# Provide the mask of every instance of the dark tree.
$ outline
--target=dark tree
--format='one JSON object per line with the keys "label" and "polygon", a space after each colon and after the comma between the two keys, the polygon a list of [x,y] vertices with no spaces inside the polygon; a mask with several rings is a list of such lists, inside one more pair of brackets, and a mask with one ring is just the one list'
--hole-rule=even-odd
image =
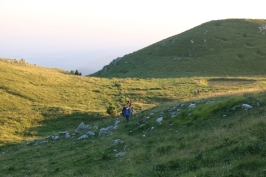
{"label": "dark tree", "polygon": [[79,73],[77,69],[75,72],[75,75],[79,75]]}

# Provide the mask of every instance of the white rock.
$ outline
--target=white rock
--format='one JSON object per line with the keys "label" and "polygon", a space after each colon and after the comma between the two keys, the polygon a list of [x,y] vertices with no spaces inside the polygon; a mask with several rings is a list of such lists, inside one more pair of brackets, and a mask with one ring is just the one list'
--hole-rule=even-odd
{"label": "white rock", "polygon": [[83,134],[85,135],[80,136],[77,140],[85,139],[89,137],[87,134]]}
{"label": "white rock", "polygon": [[84,126],[86,125],[82,122],[78,127],[75,132],[81,131],[82,130],[92,128],[88,125]]}
{"label": "white rock", "polygon": [[119,128],[118,127],[118,125],[116,125],[112,128],[115,129]]}
{"label": "white rock", "polygon": [[156,121],[160,124],[162,123],[163,119],[163,117],[160,117],[159,119],[158,117]]}
{"label": "white rock", "polygon": [[106,128],[101,128],[99,134],[99,135],[103,135],[111,133],[110,132],[108,127]]}
{"label": "white rock", "polygon": [[142,124],[138,127],[141,128],[145,126],[145,124]]}
{"label": "white rock", "polygon": [[187,107],[190,109],[195,107],[197,105],[195,104],[191,104]]}
{"label": "white rock", "polygon": [[242,107],[247,110],[248,109],[252,109],[253,107],[247,104],[242,104]]}
{"label": "white rock", "polygon": [[116,120],[115,123],[115,125],[118,125],[120,122],[120,120]]}
{"label": "white rock", "polygon": [[91,131],[90,131],[85,134],[89,136],[87,137],[94,136],[95,136],[95,133]]}
{"label": "white rock", "polygon": [[52,140],[56,140],[60,138],[58,137],[60,136],[54,135],[52,136]]}
{"label": "white rock", "polygon": [[65,134],[65,139],[69,139],[71,137],[69,133]]}
{"label": "white rock", "polygon": [[120,152],[116,154],[115,157],[117,157],[122,156],[126,154],[126,152]]}
{"label": "white rock", "polygon": [[115,139],[117,140],[113,140],[113,144],[116,145],[124,142],[120,139]]}

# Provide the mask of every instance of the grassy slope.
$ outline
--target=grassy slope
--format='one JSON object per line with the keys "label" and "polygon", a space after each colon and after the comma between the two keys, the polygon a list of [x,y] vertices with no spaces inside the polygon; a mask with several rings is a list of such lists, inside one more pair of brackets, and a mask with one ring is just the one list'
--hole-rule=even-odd
{"label": "grassy slope", "polygon": [[[1,94],[0,135],[0,161],[1,165],[0,172],[1,176],[205,176],[265,176],[265,140],[264,135],[265,127],[266,83],[264,75],[259,69],[250,77],[243,73],[244,77],[227,77],[221,79],[215,70],[208,71],[210,76],[197,75],[192,73],[182,77],[174,78],[181,73],[158,74],[152,71],[148,71],[155,76],[149,79],[150,73],[146,74],[135,68],[135,72],[128,71],[136,78],[124,78],[126,74],[122,75],[121,78],[102,78],[73,76],[61,70],[23,64],[18,65],[7,63],[6,60],[0,60],[0,90]],[[30,141],[34,139],[44,140],[47,135],[56,135],[61,131],[74,132],[80,122],[91,125],[97,125],[101,128],[114,124],[115,119],[121,120],[119,128],[110,135],[106,136],[97,136],[77,142],[78,137],[87,131],[76,134],[73,138],[66,140],[62,137],[56,141],[49,139],[49,143],[34,143],[26,144],[25,140]],[[137,112],[131,119],[130,123],[126,124],[123,117],[109,117],[105,112],[107,106],[112,104],[116,106],[118,113],[124,102],[130,98],[132,99]],[[175,103],[175,110],[180,109],[180,113],[176,118],[171,118],[172,109]],[[247,111],[240,107],[243,102],[251,105],[255,108]],[[112,140],[122,138],[123,144],[113,145]],[[246,63],[245,68],[250,71],[255,69],[252,64]],[[156,123],[157,117],[163,117],[165,121],[160,125]],[[115,158],[115,151],[127,153],[123,156]],[[196,103],[196,108],[190,110],[186,107],[191,103]],[[201,95],[194,95],[194,89],[202,89]],[[241,105],[236,111],[231,110],[234,105]],[[186,66],[192,66],[189,57]],[[238,76],[242,73],[238,71],[233,76]],[[213,104],[205,104],[211,100]],[[181,107],[181,102],[187,105]],[[228,66],[228,73],[232,72]],[[256,44],[259,39],[254,39]]]}
{"label": "grassy slope", "polygon": [[[6,62],[0,61],[1,93],[1,98],[0,102],[1,108],[1,127],[0,142],[3,143],[15,141],[19,141],[44,135],[60,128],[66,127],[73,128],[82,121],[102,119],[100,118],[108,115],[105,112],[107,106],[112,105],[116,107],[118,112],[128,99],[134,100],[135,109],[137,112],[165,102],[169,102],[189,98],[194,95],[194,90],[200,88],[203,95],[208,95],[214,93],[225,93],[231,90],[238,91],[251,89],[255,89],[259,86],[264,86],[263,82],[256,82],[251,85],[243,85],[240,89],[238,86],[222,87],[210,86],[206,85],[207,79],[198,77],[188,78],[150,79],[131,79],[82,77],[71,75],[62,70],[45,68],[37,66],[21,64],[22,65],[10,64]],[[69,120],[62,124],[61,120]],[[255,78],[259,81],[263,80],[260,78]]]}
{"label": "grassy slope", "polygon": [[[137,114],[131,117],[130,123],[126,123],[123,117],[111,118],[98,124],[101,127],[106,127],[113,124],[117,119],[121,121],[117,130],[113,130],[111,135],[105,136],[96,136],[85,140],[77,141],[78,137],[87,131],[82,131],[66,141],[62,135],[59,140],[53,141],[49,139],[49,143],[35,143],[33,142],[29,144],[21,143],[12,146],[2,147],[1,150],[5,154],[1,154],[1,166],[0,171],[3,176],[8,174],[12,176],[105,176],[174,176],[257,176],[265,176],[265,138],[264,134],[266,125],[265,118],[266,92],[262,93],[249,94],[226,97],[214,97],[185,102],[177,102],[175,105],[171,104],[162,105],[146,111]],[[247,103],[255,107],[251,110],[246,111],[241,108],[234,111],[232,109],[234,105],[240,105],[243,103]],[[180,116],[171,119],[171,110],[182,109]],[[196,103],[196,108],[190,110],[186,107],[191,103]],[[116,145],[112,144],[114,139],[121,139],[123,143]],[[159,117],[164,117],[163,124],[158,124],[155,120]],[[119,152],[126,152],[126,154],[120,157],[114,157]],[[211,104],[205,104],[210,100],[216,101]],[[46,140],[43,137],[39,142]],[[258,101],[261,106],[256,106]],[[181,104],[186,104],[186,106],[181,106]],[[73,128],[70,132],[74,132]]]}
{"label": "grassy slope", "polygon": [[[106,77],[136,77],[161,78],[178,77],[201,76],[224,76],[256,76],[265,75],[266,56],[265,47],[266,35],[260,32],[259,27],[266,23],[266,20],[253,20],[232,19],[228,20],[223,20],[207,22],[182,33],[165,39],[140,50],[124,56],[114,67],[113,64],[109,64],[107,72],[101,71],[94,74],[95,76]],[[172,59],[179,58],[179,61]],[[191,42],[193,40],[193,45]]]}
{"label": "grassy slope", "polygon": [[[184,85],[186,79],[172,80],[165,79],[161,80],[157,79],[150,80],[138,79],[118,79],[114,78],[110,79],[87,77],[82,77],[70,75],[64,71],[23,64],[18,65],[0,61],[1,77],[0,83],[1,101],[0,99],[1,111],[1,127],[0,142],[10,142],[24,139],[24,138],[41,135],[52,130],[60,127],[60,119],[71,119],[75,117],[75,124],[66,122],[61,127],[68,126],[72,128],[82,121],[78,117],[83,120],[92,119],[99,117],[107,116],[106,112],[106,107],[113,104],[119,110],[129,98],[134,99],[136,111],[142,110],[161,103],[162,102],[180,99],[193,94],[192,90],[198,87],[192,84],[190,86]],[[47,127],[46,125],[51,118],[58,118],[55,122]],[[176,94],[178,89],[190,89],[182,94]],[[38,126],[46,127],[39,131],[32,130],[32,127],[40,127]],[[192,78],[191,83],[196,82]],[[168,82],[172,82],[169,86]],[[180,85],[180,88],[175,87]]]}

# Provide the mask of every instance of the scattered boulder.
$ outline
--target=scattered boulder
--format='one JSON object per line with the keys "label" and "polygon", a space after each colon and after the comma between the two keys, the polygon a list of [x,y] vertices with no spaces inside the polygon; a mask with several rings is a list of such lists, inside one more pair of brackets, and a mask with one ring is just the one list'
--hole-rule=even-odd
{"label": "scattered boulder", "polygon": [[51,138],[52,140],[56,140],[60,138],[59,137],[58,135],[52,135]]}
{"label": "scattered boulder", "polygon": [[195,106],[196,108],[196,104],[192,104],[192,103],[187,107],[190,109],[194,108]]}
{"label": "scattered boulder", "polygon": [[264,25],[263,25],[259,27],[258,27],[261,33],[265,34],[266,28],[266,24]]}
{"label": "scattered boulder", "polygon": [[241,107],[240,105],[237,105],[233,107],[232,110],[235,111],[238,109],[242,108]]}
{"label": "scattered boulder", "polygon": [[65,135],[65,139],[69,139],[71,137],[69,133],[66,133]]}
{"label": "scattered boulder", "polygon": [[89,137],[87,134],[83,134],[85,135],[80,136],[77,140],[85,139]]}
{"label": "scattered boulder", "polygon": [[71,136],[69,132],[59,132],[59,135],[64,135],[65,137],[65,139],[69,139]]}
{"label": "scattered boulder", "polygon": [[117,129],[118,127],[119,122],[120,124],[120,120],[116,119],[115,121],[115,125],[114,125],[113,129]]}
{"label": "scattered boulder", "polygon": [[177,116],[180,112],[172,112],[171,114],[171,118],[173,118]]}
{"label": "scattered boulder", "polygon": [[112,127],[114,126],[109,126],[105,128],[101,128],[99,132],[99,135],[107,135],[111,133],[110,129],[114,128]]}
{"label": "scattered boulder", "polygon": [[115,157],[117,157],[122,156],[126,154],[126,152],[120,152],[116,154]]}
{"label": "scattered boulder", "polygon": [[144,127],[146,124],[142,124],[138,127],[140,128]]}
{"label": "scattered boulder", "polygon": [[86,134],[90,137],[91,136],[95,136],[95,133],[91,131],[88,131]]}
{"label": "scattered boulder", "polygon": [[113,144],[116,145],[121,144],[119,143],[123,143],[124,142],[120,139],[115,139],[117,140],[113,140]]}
{"label": "scattered boulder", "polygon": [[159,117],[158,119],[157,117],[156,123],[157,121],[160,125],[162,123],[163,119],[163,117]]}
{"label": "scattered boulder", "polygon": [[89,129],[92,128],[88,125],[84,126],[86,125],[82,122],[78,127],[75,132],[78,132],[85,129]]}
{"label": "scattered boulder", "polygon": [[120,122],[121,121],[117,119],[115,122],[115,125],[118,125]]}
{"label": "scattered boulder", "polygon": [[95,136],[95,133],[91,131],[90,131],[85,134],[79,137],[77,140],[85,139],[91,137],[91,136]]}
{"label": "scattered boulder", "polygon": [[59,132],[59,135],[64,135],[68,133],[69,132],[62,131],[64,132]]}
{"label": "scattered boulder", "polygon": [[248,104],[247,104],[242,104],[242,107],[246,110],[254,108],[250,105]]}

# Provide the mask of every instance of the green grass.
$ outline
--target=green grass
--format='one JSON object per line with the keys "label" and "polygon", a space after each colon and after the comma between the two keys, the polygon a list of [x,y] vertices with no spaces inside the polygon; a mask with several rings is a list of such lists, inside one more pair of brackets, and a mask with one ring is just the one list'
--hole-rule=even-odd
{"label": "green grass", "polygon": [[[1,170],[2,174],[8,174],[12,176],[46,176],[50,175],[55,176],[219,176],[222,174],[225,176],[262,176],[266,173],[263,169],[265,162],[265,137],[263,132],[265,132],[265,107],[261,106],[247,111],[241,108],[231,113],[231,104],[211,112],[214,114],[205,119],[199,120],[192,124],[191,123],[179,125],[171,122],[183,118],[178,116],[174,118],[170,117],[171,112],[168,111],[174,106],[184,111],[188,108],[182,108],[181,104],[188,104],[185,102],[177,102],[173,105],[169,104],[164,106],[158,106],[148,110],[135,114],[127,124],[123,117],[117,117],[121,122],[118,129],[108,136],[96,136],[86,140],[76,141],[82,132],[70,139],[65,141],[63,137],[56,141],[49,140],[49,143],[37,144],[32,143],[28,145],[21,143],[11,146],[2,147],[0,150],[6,153],[1,155]],[[255,104],[250,100],[258,101],[263,104],[266,97],[265,92],[258,94],[250,94],[239,96],[242,100],[241,103]],[[215,97],[218,101],[211,104],[213,107],[233,102],[231,97]],[[106,126],[114,123],[114,118],[109,118],[98,125]],[[160,116],[163,111],[164,122],[161,124],[156,123],[156,118]],[[124,142],[115,146],[111,141],[120,138]],[[126,152],[126,154],[120,157],[115,157],[114,149],[118,152]],[[198,103],[198,107],[204,107],[206,99]],[[152,131],[150,127],[156,127]],[[150,116],[149,120],[144,117]],[[238,99],[234,100],[239,104]],[[196,106],[194,111],[198,111]],[[226,118],[222,114],[227,114]]]}
{"label": "green grass", "polygon": [[[85,77],[75,76],[64,70],[46,68],[21,62],[17,64],[14,60],[0,58],[0,176],[93,176],[98,177],[128,176],[145,177],[180,176],[184,177],[199,176],[205,177],[214,176],[236,177],[241,176],[265,176],[266,172],[265,168],[265,128],[266,82],[265,78],[264,35],[258,31],[258,26],[265,24],[265,20],[233,20],[213,21],[209,22],[125,56],[114,66],[110,65],[107,73],[100,71],[94,75]],[[89,130],[74,133],[78,125],[82,122],[93,127],[97,125],[100,129],[114,124],[117,119],[121,121],[117,129],[109,135],[99,136],[99,130],[92,130],[97,135],[83,140],[76,140]],[[128,99],[132,99],[135,113],[127,124],[124,117],[119,116],[120,111]],[[106,111],[109,106],[115,106],[115,115],[109,116]],[[71,134],[72,138],[66,140],[59,132],[66,131]],[[242,104],[249,104],[254,108],[246,110],[242,108]],[[59,135],[59,140],[53,140],[46,136]],[[164,117],[161,125],[156,122],[158,117]],[[115,145],[112,140],[121,139],[122,143]],[[189,51],[197,56],[187,57]],[[193,103],[195,107],[189,110],[188,106]],[[190,41],[192,37],[195,42],[192,47]],[[206,36],[206,44],[200,43]],[[195,90],[201,90],[200,94],[195,94]],[[125,153],[116,158],[118,152]],[[172,59],[180,57],[180,61]]]}
{"label": "green grass", "polygon": [[[114,77],[125,78],[130,77],[153,78],[166,78],[203,76],[221,77],[261,76],[265,75],[266,53],[264,50],[266,46],[265,42],[266,38],[265,34],[261,33],[258,27],[266,24],[266,20],[233,19],[212,21],[202,24],[184,32],[170,37],[158,42],[132,53],[123,56],[121,60],[117,62],[115,67],[112,62],[108,66],[108,72],[100,71],[92,75],[102,77]],[[190,40],[194,41],[193,45]]]}
{"label": "green grass", "polygon": [[[134,78],[102,78],[73,76],[63,71],[28,65],[23,67],[0,62],[2,68],[7,70],[1,76],[1,142],[0,152],[1,162],[0,175],[5,176],[161,176],[218,176],[222,174],[226,176],[248,176],[248,174],[263,176],[264,154],[264,124],[266,98],[265,87],[266,82],[263,77],[245,77],[219,78],[213,77],[167,78],[163,79],[157,78],[148,79]],[[78,142],[77,138],[87,131],[81,132],[66,140],[61,134],[59,140],[44,142],[47,136],[56,135],[61,131],[67,131],[72,134],[81,122],[92,126],[96,125],[100,128],[115,124],[115,119],[119,119],[121,122],[117,130],[113,130],[113,134],[106,136],[99,136],[95,130],[96,136]],[[107,107],[112,104],[119,111],[125,103],[131,97],[136,113],[131,118],[128,124],[123,117],[115,116],[109,116],[106,112]],[[254,109],[246,111],[240,107],[244,103],[252,105]],[[112,141],[119,138],[124,142],[115,146]],[[116,152],[127,152],[122,157],[115,157]],[[173,118],[171,113],[180,109],[180,114]],[[202,89],[200,95],[193,94],[195,89]],[[156,122],[158,117],[164,117],[161,125]],[[188,104],[195,103],[196,107],[188,110]],[[240,106],[235,110],[231,110],[235,106]],[[42,80],[38,79],[41,74]],[[256,106],[259,101],[260,107]]]}

